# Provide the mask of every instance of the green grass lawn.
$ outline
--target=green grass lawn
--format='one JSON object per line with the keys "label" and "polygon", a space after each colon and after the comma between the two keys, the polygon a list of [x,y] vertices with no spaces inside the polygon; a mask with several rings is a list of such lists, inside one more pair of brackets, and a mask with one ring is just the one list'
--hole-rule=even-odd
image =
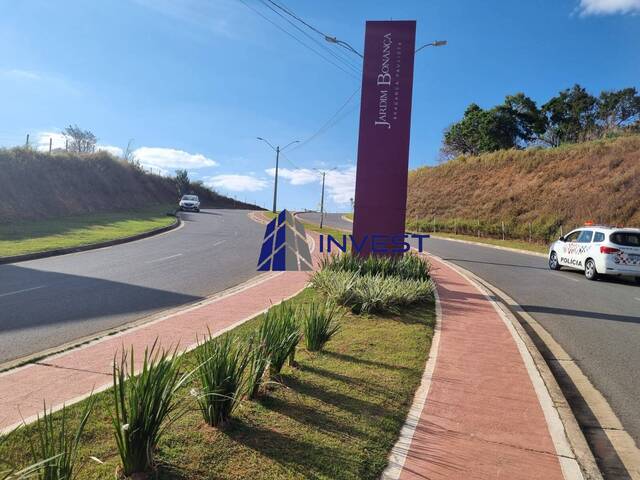
{"label": "green grass lawn", "polygon": [[[159,448],[158,457],[162,463],[158,478],[175,480],[234,479],[268,480],[285,479],[378,479],[386,465],[389,452],[396,440],[420,381],[430,346],[434,316],[433,303],[416,307],[395,316],[355,316],[344,311],[343,327],[321,353],[310,353],[300,347],[296,356],[298,368],[284,367],[282,384],[272,387],[267,396],[258,402],[247,401],[242,404],[230,426],[221,431],[205,425],[187,386],[182,393],[190,407],[188,413],[170,427]],[[111,392],[97,394],[97,403],[84,435],[81,457],[87,463],[79,476],[84,480],[112,479],[119,460],[110,424]],[[27,436],[33,434],[33,428],[27,427],[10,438],[0,449],[0,457],[22,466],[29,461]],[[244,337],[256,327],[262,317],[256,317],[232,332]],[[302,305],[318,297],[314,290],[307,289],[290,301]],[[77,419],[83,403],[70,407],[69,413]],[[194,352],[186,354],[186,368],[194,367]],[[96,456],[103,464],[87,459]]]}
{"label": "green grass lawn", "polygon": [[0,257],[24,254],[78,246],[102,242],[130,236],[172,224],[176,220],[166,213],[175,210],[174,205],[162,205],[133,211],[92,214],[64,217],[53,219],[19,222],[6,224],[0,223]]}
{"label": "green grass lawn", "polygon": [[450,238],[470,241],[504,247],[525,250],[540,253],[548,253],[548,246],[521,240],[504,240],[466,235],[441,232],[436,233],[431,235],[434,237]]}

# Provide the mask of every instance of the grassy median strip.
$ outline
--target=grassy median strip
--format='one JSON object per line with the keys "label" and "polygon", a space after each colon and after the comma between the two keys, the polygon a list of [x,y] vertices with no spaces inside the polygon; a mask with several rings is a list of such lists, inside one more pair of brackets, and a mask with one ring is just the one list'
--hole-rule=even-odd
{"label": "grassy median strip", "polygon": [[[418,386],[430,346],[434,316],[433,302],[426,302],[393,315],[355,315],[340,306],[340,328],[320,352],[309,352],[301,343],[295,357],[296,367],[285,365],[279,376],[280,384],[269,384],[267,393],[258,401],[245,401],[238,405],[230,423],[221,429],[210,427],[204,422],[190,383],[178,391],[186,403],[187,413],[172,423],[160,441],[156,457],[159,463],[158,478],[163,479],[355,479],[377,479],[386,465],[389,452],[396,440]],[[83,464],[79,478],[90,480],[112,478],[119,462],[112,426],[112,391],[96,394],[93,413],[86,426],[78,458]],[[0,447],[0,458],[17,467],[30,464],[29,439],[34,433],[34,426],[28,426],[9,437]],[[291,307],[308,308],[312,302],[324,302],[323,296],[310,287],[288,302]],[[262,315],[229,332],[238,340],[249,338],[259,327]],[[86,400],[67,409],[67,420],[70,430],[77,424],[86,405]],[[195,350],[183,356],[181,369],[186,372],[195,368],[198,356]]]}
{"label": "grassy median strip", "polygon": [[176,220],[167,214],[175,209],[173,205],[162,205],[138,210],[119,212],[101,213],[64,217],[53,219],[40,220],[10,223],[6,224],[0,223],[0,257],[11,256],[93,244],[127,237],[170,225]]}

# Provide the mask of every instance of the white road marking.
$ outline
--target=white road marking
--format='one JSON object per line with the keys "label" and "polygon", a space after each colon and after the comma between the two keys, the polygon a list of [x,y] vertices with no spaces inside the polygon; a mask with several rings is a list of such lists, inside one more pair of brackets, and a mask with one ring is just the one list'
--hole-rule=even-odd
{"label": "white road marking", "polygon": [[3,297],[27,292],[46,287],[46,285],[41,285],[39,286],[33,287],[16,291],[9,292],[1,294],[0,293],[0,297]]}
{"label": "white road marking", "polygon": [[640,297],[635,297],[635,300],[640,301]]}
{"label": "white road marking", "polygon": [[219,241],[213,244],[212,247],[214,247],[226,242],[226,240],[222,240],[220,241]]}
{"label": "white road marking", "polygon": [[183,255],[184,254],[181,253],[177,254],[161,258],[145,262],[146,263],[154,263],[171,259],[179,257]]}
{"label": "white road marking", "polygon": [[562,275],[561,273],[561,277],[574,282],[580,282],[580,280],[571,276],[567,275]]}

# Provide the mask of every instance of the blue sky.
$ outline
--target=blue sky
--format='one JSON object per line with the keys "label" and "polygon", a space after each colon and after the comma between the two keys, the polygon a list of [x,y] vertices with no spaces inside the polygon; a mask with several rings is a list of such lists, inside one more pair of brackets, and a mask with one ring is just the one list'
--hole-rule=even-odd
{"label": "blue sky", "polygon": [[[320,180],[314,169],[336,168],[327,175],[328,211],[347,211],[354,187],[359,95],[354,95],[329,126],[314,136],[359,87],[358,73],[348,74],[326,60],[343,65],[322,47],[309,40],[257,0],[120,0],[89,2],[85,0],[0,0],[0,146],[22,144],[28,132],[34,142],[59,141],[59,132],[70,123],[94,130],[102,147],[117,153],[132,139],[139,159],[150,168],[171,173],[180,166],[188,169],[192,178],[201,179],[220,191],[270,207],[272,194],[274,154],[257,136],[282,146],[293,140],[308,140],[299,148],[290,147],[282,159],[278,206],[292,209],[319,208]],[[411,168],[436,163],[443,130],[460,116],[471,101],[487,108],[502,101],[505,95],[523,91],[541,104],[562,89],[578,82],[597,95],[601,90],[640,85],[640,0],[463,0],[385,0],[286,0],[286,5],[311,24],[346,41],[362,52],[366,19],[416,19],[418,44],[446,38],[448,47],[423,49],[416,58],[410,160]],[[322,53],[324,59],[291,38],[248,7],[253,8]],[[349,62],[359,67],[359,58],[344,53]],[[326,44],[335,55],[344,52]]]}

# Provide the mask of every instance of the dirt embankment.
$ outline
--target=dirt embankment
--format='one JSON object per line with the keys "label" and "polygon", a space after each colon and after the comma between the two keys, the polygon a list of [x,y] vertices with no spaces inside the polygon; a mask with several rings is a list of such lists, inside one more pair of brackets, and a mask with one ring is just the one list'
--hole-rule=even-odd
{"label": "dirt embankment", "polygon": [[640,136],[635,135],[549,149],[509,150],[473,157],[461,157],[435,167],[423,167],[411,172],[409,178],[408,225],[428,230],[434,219],[441,230],[456,230],[460,233],[475,233],[479,230],[490,236],[500,235],[503,221],[510,237],[527,238],[531,231],[534,239],[545,240],[556,235],[561,225],[565,231],[587,221],[628,226],[640,226]]}
{"label": "dirt embankment", "polygon": [[[63,152],[50,154],[24,149],[0,150],[0,222],[9,222],[19,220],[39,219],[99,212],[139,209],[155,205],[177,203],[178,193],[175,182],[171,179],[146,172],[105,152],[86,155],[80,155]],[[195,184],[192,189],[200,196],[203,207],[238,208],[257,208],[218,194]]]}

